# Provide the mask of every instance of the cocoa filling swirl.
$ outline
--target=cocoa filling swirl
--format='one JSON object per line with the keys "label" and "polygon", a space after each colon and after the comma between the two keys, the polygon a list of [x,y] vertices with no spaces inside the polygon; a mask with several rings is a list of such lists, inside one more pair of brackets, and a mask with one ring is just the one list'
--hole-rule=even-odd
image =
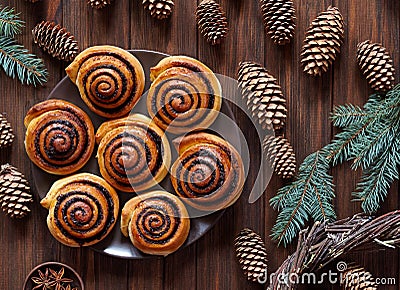
{"label": "cocoa filling swirl", "polygon": [[89,147],[87,134],[88,130],[87,124],[72,112],[65,111],[63,118],[50,120],[45,123],[34,131],[35,137],[35,154],[40,161],[43,163],[54,168],[58,168],[76,164],[78,163]]}
{"label": "cocoa filling swirl", "polygon": [[228,148],[212,148],[202,147],[180,161],[176,169],[177,188],[176,189],[180,197],[192,199],[196,203],[196,198],[209,197],[214,197],[208,201],[205,199],[201,199],[201,204],[208,205],[216,205],[230,199],[232,194],[236,189],[239,179],[239,165],[237,159]]}
{"label": "cocoa filling swirl", "polygon": [[208,113],[207,110],[201,111],[199,109],[205,109],[212,110],[214,107],[215,97],[215,93],[209,80],[204,75],[200,74],[199,75],[202,81],[206,84],[207,92],[205,92],[195,87],[195,85],[178,78],[171,78],[163,81],[156,85],[151,101],[151,107],[156,117],[166,125],[168,125],[173,121],[175,121],[175,126],[184,125],[190,122],[190,126],[194,126],[202,122]]}
{"label": "cocoa filling swirl", "polygon": [[[135,101],[135,96],[138,89],[136,85],[138,81],[134,66],[120,55],[112,52],[106,53],[94,53],[87,55],[85,59],[80,66],[79,71],[82,72],[81,67],[88,61],[93,58],[99,58],[99,60],[90,64],[89,69],[83,73],[82,80],[85,95],[95,108],[106,113],[113,113],[121,111]],[[128,79],[133,80],[133,87],[128,86]],[[122,67],[115,64],[121,63]]]}
{"label": "cocoa filling swirl", "polygon": [[[114,203],[110,194],[107,189],[98,184],[90,182],[85,182],[81,188],[85,186],[90,186],[91,188],[87,190],[74,190],[59,196],[54,209],[54,220],[57,227],[65,237],[73,240],[80,245],[100,239],[107,234],[108,229],[114,224],[115,220],[113,213],[114,211]],[[96,191],[95,195],[90,193],[91,190]],[[103,208],[102,203],[107,205],[107,208]],[[101,202],[98,198],[104,199]]]}
{"label": "cocoa filling swirl", "polygon": [[103,154],[104,160],[108,160],[105,164],[105,168],[110,176],[121,185],[126,186],[130,185],[134,188],[138,185],[147,182],[155,176],[162,167],[163,161],[163,155],[164,149],[162,145],[162,138],[155,131],[148,127],[144,128],[138,126],[136,129],[132,128],[116,136],[107,144]]}
{"label": "cocoa filling swirl", "polygon": [[162,245],[168,243],[176,234],[180,225],[182,213],[181,213],[177,204],[172,200],[166,197],[160,197],[156,198],[150,198],[143,201],[138,204],[135,210],[140,212],[135,212],[136,219],[134,222],[137,232],[142,239],[148,243],[153,244]]}

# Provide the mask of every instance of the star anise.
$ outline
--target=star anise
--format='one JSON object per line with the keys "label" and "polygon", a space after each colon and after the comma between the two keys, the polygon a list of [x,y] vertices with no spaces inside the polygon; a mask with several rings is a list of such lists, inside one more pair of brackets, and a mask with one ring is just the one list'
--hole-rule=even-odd
{"label": "star anise", "polygon": [[63,287],[59,289],[62,290],[78,290],[78,288],[73,287],[75,288],[71,288],[71,286],[69,283],[66,287],[60,286]]}
{"label": "star anise", "polygon": [[51,275],[49,275],[49,270],[47,267],[45,273],[44,273],[40,270],[38,270],[39,277],[33,277],[31,278],[34,283],[37,284],[32,290],[39,289],[46,290],[51,288],[49,287],[54,287],[56,284]]}
{"label": "star anise", "polygon": [[55,290],[60,290],[64,282],[65,283],[69,283],[73,282],[73,280],[69,278],[64,277],[64,271],[65,271],[64,267],[62,267],[59,272],[54,271],[56,270],[50,269],[51,276],[55,282]]}

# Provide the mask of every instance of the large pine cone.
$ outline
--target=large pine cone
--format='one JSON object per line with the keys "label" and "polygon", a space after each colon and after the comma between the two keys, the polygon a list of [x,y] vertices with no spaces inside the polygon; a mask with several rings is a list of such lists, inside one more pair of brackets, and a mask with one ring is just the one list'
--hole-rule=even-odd
{"label": "large pine cone", "polygon": [[364,268],[360,267],[351,267],[344,272],[342,277],[343,279],[342,283],[343,287],[344,290],[374,290],[378,289],[378,287],[376,283],[374,278],[372,277],[371,273],[367,272]]}
{"label": "large pine cone", "polygon": [[111,0],[88,0],[88,3],[92,8],[101,9],[111,4]]}
{"label": "large pine cone", "polygon": [[264,25],[268,34],[276,44],[281,45],[286,44],[290,42],[294,35],[295,23],[295,10],[294,5],[292,1],[284,0],[260,0],[262,12],[263,13]]}
{"label": "large pine cone", "polygon": [[8,164],[6,164],[1,166],[0,173],[0,205],[3,211],[9,216],[13,218],[23,218],[30,212],[29,205],[33,200],[28,182],[25,178],[23,174],[19,172],[16,168]]}
{"label": "large pine cone", "polygon": [[280,136],[276,137],[268,135],[270,136],[266,136],[263,142],[263,147],[266,159],[270,162],[274,169],[274,172],[279,176],[283,178],[290,178],[294,176],[296,168],[296,159],[294,151],[288,140]]}
{"label": "large pine cone", "polygon": [[149,11],[152,17],[156,18],[160,20],[168,18],[171,14],[174,6],[174,2],[171,0],[143,0],[142,3],[145,9]]}
{"label": "large pine cone", "polygon": [[14,139],[14,136],[13,131],[10,124],[5,117],[1,113],[0,115],[0,148],[5,147],[11,145]]}
{"label": "large pine cone", "polygon": [[253,62],[242,62],[239,66],[238,76],[239,88],[241,90],[243,98],[247,98],[247,105],[252,114],[252,116],[257,118],[261,126],[265,129],[272,129],[279,130],[284,126],[286,119],[286,101],[283,96],[282,90],[275,77],[272,76],[265,68],[258,64]]}
{"label": "large pine cone", "polygon": [[257,282],[266,278],[264,277],[267,273],[267,254],[264,242],[263,241],[260,236],[250,229],[246,228],[239,233],[235,239],[234,244],[237,258],[242,269],[247,277],[248,280]]}
{"label": "large pine cone", "polygon": [[228,30],[228,24],[227,19],[225,13],[220,5],[213,0],[203,0],[199,5],[196,12],[197,23],[201,33],[208,42],[213,45],[219,44],[227,36]]}
{"label": "large pine cone", "polygon": [[326,11],[322,12],[311,24],[307,31],[301,54],[301,62],[306,73],[313,76],[319,76],[326,72],[333,63],[337,56],[340,52],[340,48],[343,41],[344,33],[344,23],[343,18],[337,7],[329,7]]}
{"label": "large pine cone", "polygon": [[367,80],[371,86],[373,90],[385,92],[393,88],[395,79],[394,77],[395,73],[395,70],[393,66],[393,61],[392,59],[386,50],[381,44],[377,43],[372,43],[368,40],[358,44],[357,49],[357,60],[361,70],[366,77]]}
{"label": "large pine cone", "polygon": [[60,60],[67,61],[72,61],[76,57],[79,52],[79,48],[77,42],[72,34],[63,28],[59,25],[57,25],[53,22],[48,22],[43,21],[35,26],[32,31],[34,42],[38,44],[43,50],[52,56]]}

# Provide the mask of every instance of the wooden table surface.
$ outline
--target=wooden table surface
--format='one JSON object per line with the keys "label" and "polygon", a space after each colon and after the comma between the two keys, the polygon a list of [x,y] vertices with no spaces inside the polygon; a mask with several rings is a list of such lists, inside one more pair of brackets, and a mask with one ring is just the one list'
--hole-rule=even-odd
{"label": "wooden table surface", "polygon": [[[297,22],[296,35],[292,44],[282,47],[275,46],[270,39],[265,37],[257,0],[219,0],[227,12],[230,29],[229,37],[221,46],[210,47],[198,34],[194,16],[197,0],[177,0],[174,12],[170,20],[158,21],[151,18],[142,8],[141,0],[117,0],[107,9],[96,11],[86,5],[86,0],[44,0],[35,4],[20,0],[5,0],[0,4],[14,6],[26,23],[23,34],[18,37],[19,42],[44,59],[50,74],[46,87],[36,88],[24,86],[0,73],[0,112],[6,112],[16,134],[16,139],[11,149],[1,151],[1,163],[10,162],[21,170],[33,185],[31,166],[23,146],[25,130],[23,124],[24,115],[32,105],[45,99],[65,74],[64,69],[66,65],[51,58],[32,43],[31,29],[41,20],[53,20],[68,28],[80,43],[81,48],[99,44],[109,44],[132,49],[150,49],[172,54],[184,54],[198,58],[218,73],[235,78],[238,62],[246,60],[261,62],[279,79],[288,103],[288,122],[285,135],[292,142],[299,161],[312,152],[329,142],[335,132],[329,120],[329,114],[334,105],[350,102],[361,105],[371,93],[355,62],[356,44],[367,39],[383,43],[393,57],[397,75],[400,67],[400,0],[349,0],[335,1],[295,0]],[[227,210],[216,226],[196,243],[168,257],[135,261],[114,258],[97,253],[87,248],[79,249],[65,247],[53,239],[46,226],[46,210],[40,206],[37,192],[33,190],[35,199],[30,216],[19,222],[0,214],[0,243],[1,247],[0,270],[0,289],[9,290],[21,289],[25,277],[36,264],[51,260],[64,262],[74,267],[82,276],[88,290],[161,289],[218,289],[225,290],[248,289],[263,289],[262,286],[246,281],[236,261],[233,246],[234,235],[244,227],[251,227],[265,238],[269,256],[269,270],[274,271],[295,247],[279,248],[269,238],[270,231],[275,221],[276,214],[269,205],[268,201],[283,183],[276,176],[272,179],[265,195],[254,204],[248,204],[247,199],[257,171],[256,164],[261,156],[255,133],[247,119],[236,109],[238,122],[249,142],[253,162],[242,198],[233,206]],[[345,40],[342,51],[333,68],[321,78],[310,78],[303,73],[299,64],[299,55],[306,28],[317,14],[332,4],[338,7],[343,14],[346,25]],[[333,170],[336,184],[337,197],[334,202],[340,219],[360,211],[360,205],[349,201],[360,172],[351,172],[347,164]],[[358,253],[351,258],[364,265],[377,277],[394,277],[399,285],[399,252],[395,250]],[[379,213],[399,208],[399,203],[397,183]],[[379,289],[400,289],[400,286],[383,286]],[[319,286],[312,289],[330,289],[330,286]]]}

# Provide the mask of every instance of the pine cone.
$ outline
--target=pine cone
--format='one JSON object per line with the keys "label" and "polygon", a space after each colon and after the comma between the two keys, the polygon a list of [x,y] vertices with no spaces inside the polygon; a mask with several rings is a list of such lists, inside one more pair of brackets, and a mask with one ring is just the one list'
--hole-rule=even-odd
{"label": "pine cone", "polygon": [[246,228],[239,233],[235,239],[234,244],[237,258],[242,269],[247,277],[248,280],[257,282],[259,279],[263,279],[266,274],[267,268],[267,255],[265,245],[263,241],[260,236],[250,229]]}
{"label": "pine cone", "polygon": [[296,168],[296,159],[294,151],[288,140],[280,136],[275,137],[270,135],[265,137],[263,142],[263,146],[265,157],[271,164],[274,169],[274,172],[279,176],[283,178],[290,178],[294,176]]}
{"label": "pine cone", "polygon": [[319,76],[327,71],[334,61],[340,52],[340,48],[343,41],[344,33],[344,23],[343,18],[337,7],[329,7],[327,11],[322,12],[311,24],[307,31],[301,54],[301,61],[305,72],[313,76]]}
{"label": "pine cone", "polygon": [[374,279],[371,274],[361,267],[354,267],[347,269],[343,274],[342,279],[343,279],[342,283],[343,287],[344,290],[374,290],[378,289],[378,287]]}
{"label": "pine cone", "polygon": [[252,114],[253,117],[257,117],[259,122],[264,129],[272,129],[279,130],[284,126],[286,119],[286,101],[283,96],[281,88],[274,77],[263,67],[257,63],[249,62],[243,62],[239,64],[238,79],[239,85],[243,98],[247,98],[247,105]]}
{"label": "pine cone", "polygon": [[57,25],[53,22],[48,22],[43,21],[35,26],[32,31],[34,42],[38,44],[43,50],[52,56],[60,60],[67,61],[72,61],[76,57],[79,52],[79,48],[77,42],[72,34],[64,28],[57,24]]}
{"label": "pine cone", "polygon": [[294,35],[295,23],[295,12],[294,5],[292,1],[284,0],[260,0],[262,13],[263,13],[264,25],[266,29],[268,35],[271,37],[275,44],[284,45],[290,42]]}
{"label": "pine cone", "polygon": [[223,39],[226,38],[228,31],[228,24],[227,19],[225,13],[220,5],[213,0],[203,0],[199,5],[196,12],[197,23],[201,33],[206,40],[212,45],[220,44]]}
{"label": "pine cone", "polygon": [[19,172],[16,168],[8,164],[6,164],[1,166],[0,173],[0,204],[3,211],[8,215],[13,218],[22,218],[30,212],[29,205],[33,200],[28,182],[25,178],[23,174]]}
{"label": "pine cone", "polygon": [[2,148],[11,145],[14,139],[13,131],[10,124],[5,117],[1,114],[0,115],[0,148]]}
{"label": "pine cone", "polygon": [[385,92],[393,88],[395,79],[394,77],[395,73],[395,70],[393,66],[393,61],[392,59],[386,50],[381,44],[377,43],[372,43],[368,40],[358,44],[357,49],[357,60],[360,67],[367,80],[371,86],[373,90]]}
{"label": "pine cone", "polygon": [[142,3],[145,9],[149,11],[152,17],[156,18],[160,20],[168,18],[171,14],[174,6],[174,2],[171,0],[143,0]]}
{"label": "pine cone", "polygon": [[97,9],[101,9],[111,4],[111,0],[88,0],[88,5],[89,5],[93,8]]}

